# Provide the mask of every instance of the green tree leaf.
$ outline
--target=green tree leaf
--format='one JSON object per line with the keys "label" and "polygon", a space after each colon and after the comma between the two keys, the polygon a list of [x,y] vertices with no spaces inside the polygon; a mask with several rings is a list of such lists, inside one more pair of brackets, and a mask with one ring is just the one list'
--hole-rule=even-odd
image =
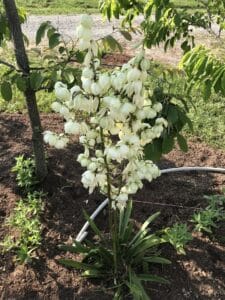
{"label": "green tree leaf", "polygon": [[177,141],[180,148],[183,152],[187,152],[188,151],[188,147],[186,139],[180,134],[178,134],[177,137]]}
{"label": "green tree leaf", "polygon": [[18,89],[23,92],[25,91],[27,86],[26,81],[26,79],[20,76],[17,76],[16,80],[16,84]]}
{"label": "green tree leaf", "polygon": [[120,30],[120,32],[126,40],[131,41],[132,40],[132,36],[131,35],[128,31],[122,30]]}
{"label": "green tree leaf", "polygon": [[157,139],[152,142],[154,143],[148,144],[146,145],[144,151],[145,155],[145,159],[149,159],[153,161],[157,161],[161,158],[162,154],[162,139]]}
{"label": "green tree leaf", "polygon": [[178,119],[178,112],[176,106],[174,104],[170,104],[172,105],[169,105],[167,115],[168,122],[169,120],[172,124],[175,123]]}
{"label": "green tree leaf", "polygon": [[52,49],[60,44],[60,36],[62,36],[58,33],[54,33],[50,35],[49,40],[49,48],[50,48]]}
{"label": "green tree leaf", "polygon": [[174,137],[170,135],[166,135],[163,139],[162,146],[162,151],[164,154],[168,153],[173,149],[174,145]]}
{"label": "green tree leaf", "polygon": [[203,94],[204,100],[208,100],[210,98],[211,92],[211,82],[210,80],[206,80],[203,85]]}
{"label": "green tree leaf", "polygon": [[107,36],[103,39],[103,44],[104,44],[110,48],[111,50],[116,51],[114,50],[119,49],[120,52],[124,51],[122,50],[122,46],[120,44],[113,36],[109,35]]}
{"label": "green tree leaf", "polygon": [[48,20],[47,22],[43,22],[38,29],[36,33],[36,45],[40,44],[41,41],[44,36],[46,31],[49,27],[50,26],[50,22]]}
{"label": "green tree leaf", "polygon": [[33,72],[32,74],[31,72],[30,79],[30,85],[33,90],[38,90],[40,88],[44,78],[42,76],[40,73],[41,72]]}
{"label": "green tree leaf", "polygon": [[1,85],[1,94],[4,100],[6,101],[10,101],[12,98],[12,91],[11,84],[9,82],[5,81],[3,81]]}

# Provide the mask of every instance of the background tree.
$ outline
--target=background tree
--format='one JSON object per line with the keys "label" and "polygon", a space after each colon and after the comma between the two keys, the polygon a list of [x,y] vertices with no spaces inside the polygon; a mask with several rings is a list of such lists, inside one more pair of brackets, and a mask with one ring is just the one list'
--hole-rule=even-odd
{"label": "background tree", "polygon": [[[31,86],[29,78],[30,74],[30,69],[28,57],[26,53],[20,21],[16,5],[14,0],[4,0],[3,2],[7,18],[7,21],[14,45],[15,57],[19,68],[18,72],[21,72],[22,76],[21,78],[28,79],[26,82],[27,83],[24,89],[24,94],[26,101],[29,116],[32,129],[32,138],[33,148],[35,160],[36,170],[36,174],[39,180],[43,179],[47,174],[47,170],[45,158],[43,142],[42,129],[40,118],[37,105],[36,98],[35,90]],[[3,94],[9,94],[10,99],[10,89],[7,83],[1,86]]]}

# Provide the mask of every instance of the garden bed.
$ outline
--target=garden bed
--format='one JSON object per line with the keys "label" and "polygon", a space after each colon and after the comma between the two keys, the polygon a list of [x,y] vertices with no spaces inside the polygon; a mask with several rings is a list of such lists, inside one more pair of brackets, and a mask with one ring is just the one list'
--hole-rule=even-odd
{"label": "garden bed", "polygon": [[[48,158],[49,174],[43,185],[43,189],[47,194],[45,201],[45,208],[42,218],[43,229],[42,233],[43,239],[41,247],[36,251],[37,258],[27,265],[19,265],[15,263],[13,254],[0,255],[0,299],[113,299],[110,290],[103,292],[97,283],[83,280],[79,277],[79,272],[65,268],[58,264],[57,259],[66,255],[58,250],[57,246],[62,243],[69,243],[75,238],[84,222],[84,218],[81,212],[83,208],[90,213],[105,199],[94,193],[90,197],[80,182],[80,177],[83,170],[76,161],[76,157],[82,148],[75,141],[65,150],[48,149]],[[168,278],[172,284],[168,285],[151,284],[147,286],[147,290],[152,299],[168,300],[191,299],[225,299],[225,228],[223,223],[210,238],[201,234],[195,234],[193,241],[188,245],[186,256],[176,254],[172,247],[168,246],[163,248],[163,256],[168,258],[172,261],[171,265],[151,269],[153,273]],[[189,220],[195,209],[206,206],[204,195],[220,193],[225,184],[225,175],[200,173],[165,174],[150,184],[146,184],[135,199],[134,219],[138,222],[144,221],[152,212],[161,211],[161,216],[154,222],[154,228],[164,228],[178,222]],[[0,114],[0,239],[2,240],[7,232],[4,221],[9,215],[15,205],[15,201],[21,197],[21,191],[17,188],[14,175],[10,170],[15,163],[14,158],[23,153],[29,155],[31,147],[31,132],[27,117],[21,114]],[[160,167],[165,168],[177,166],[206,166],[225,167],[225,152],[211,148],[196,139],[192,139],[189,143],[189,152],[185,154],[175,149],[160,162]],[[61,132],[63,122],[59,117],[53,114],[42,114],[43,128]],[[104,212],[98,218],[100,225],[104,226],[103,216]]]}

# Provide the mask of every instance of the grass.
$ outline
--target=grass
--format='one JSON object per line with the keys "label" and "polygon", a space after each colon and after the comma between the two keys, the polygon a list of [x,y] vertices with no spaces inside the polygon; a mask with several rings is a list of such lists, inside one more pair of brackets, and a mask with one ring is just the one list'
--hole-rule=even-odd
{"label": "grass", "polygon": [[[215,94],[213,93],[209,100],[204,100],[200,91],[198,90],[193,90],[191,94],[191,102],[193,103],[188,102],[189,110],[188,116],[191,120],[193,124],[193,133],[187,128],[185,133],[189,136],[195,136],[199,138],[204,142],[216,148],[225,149],[225,113],[224,115],[225,107],[225,98],[221,95]],[[176,89],[178,93],[182,90],[182,86],[184,81],[179,77],[173,79],[177,85]]]}
{"label": "grass", "polygon": [[205,101],[200,97],[195,99],[195,108],[191,107],[189,115],[190,119],[193,121],[194,131],[194,135],[197,136],[206,143],[216,147],[217,148],[225,149],[225,117],[224,113],[225,109],[225,100],[223,96],[213,95],[209,100]]}
{"label": "grass", "polygon": [[42,0],[38,1],[34,0],[17,0],[16,2],[19,7],[24,7],[26,11],[30,14],[42,14],[46,15],[51,14],[70,14],[85,13],[83,12],[90,13],[94,13],[98,12],[98,1],[96,0]]}
{"label": "grass", "polygon": [[[173,71],[173,79],[169,81],[169,93],[180,95],[183,95],[189,108],[189,112],[188,115],[191,120],[193,124],[193,133],[187,128],[185,129],[185,133],[188,137],[193,136],[200,138],[200,140],[214,147],[219,148],[225,150],[225,98],[221,95],[216,94],[212,93],[212,96],[207,101],[203,99],[202,95],[200,90],[194,89],[192,91],[189,99],[185,95],[185,91],[184,86],[185,80],[180,72]],[[166,68],[164,64],[156,63],[154,69],[152,73],[153,75],[152,85],[151,83],[152,88],[158,86],[159,83],[163,82],[161,75]],[[167,91],[168,89],[168,85],[166,85]]]}
{"label": "grass", "polygon": [[170,2],[173,2],[177,8],[192,9],[198,8],[198,4],[199,5],[197,1],[195,0],[173,0]]}
{"label": "grass", "polygon": [[[18,7],[24,7],[29,14],[42,14],[46,15],[51,14],[70,14],[85,13],[83,12],[90,13],[98,13],[98,0],[42,0],[38,1],[34,0],[16,0]],[[188,9],[194,9],[198,8],[198,4],[196,0],[174,0],[170,2],[173,2],[177,8]]]}

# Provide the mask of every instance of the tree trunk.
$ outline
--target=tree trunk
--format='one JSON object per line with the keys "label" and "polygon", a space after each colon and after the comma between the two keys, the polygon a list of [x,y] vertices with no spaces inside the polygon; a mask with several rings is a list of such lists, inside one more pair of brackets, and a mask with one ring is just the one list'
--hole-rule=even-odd
{"label": "tree trunk", "polygon": [[[32,130],[32,139],[33,149],[35,160],[36,170],[36,174],[39,180],[43,180],[47,174],[47,170],[45,158],[43,140],[41,123],[38,109],[36,99],[36,94],[34,90],[30,87],[29,83],[24,93],[25,97]],[[30,76],[30,69],[28,57],[25,48],[22,31],[19,19],[17,8],[14,0],[3,0],[4,5],[12,38],[13,40],[16,59],[18,66],[22,71],[24,76]]]}

